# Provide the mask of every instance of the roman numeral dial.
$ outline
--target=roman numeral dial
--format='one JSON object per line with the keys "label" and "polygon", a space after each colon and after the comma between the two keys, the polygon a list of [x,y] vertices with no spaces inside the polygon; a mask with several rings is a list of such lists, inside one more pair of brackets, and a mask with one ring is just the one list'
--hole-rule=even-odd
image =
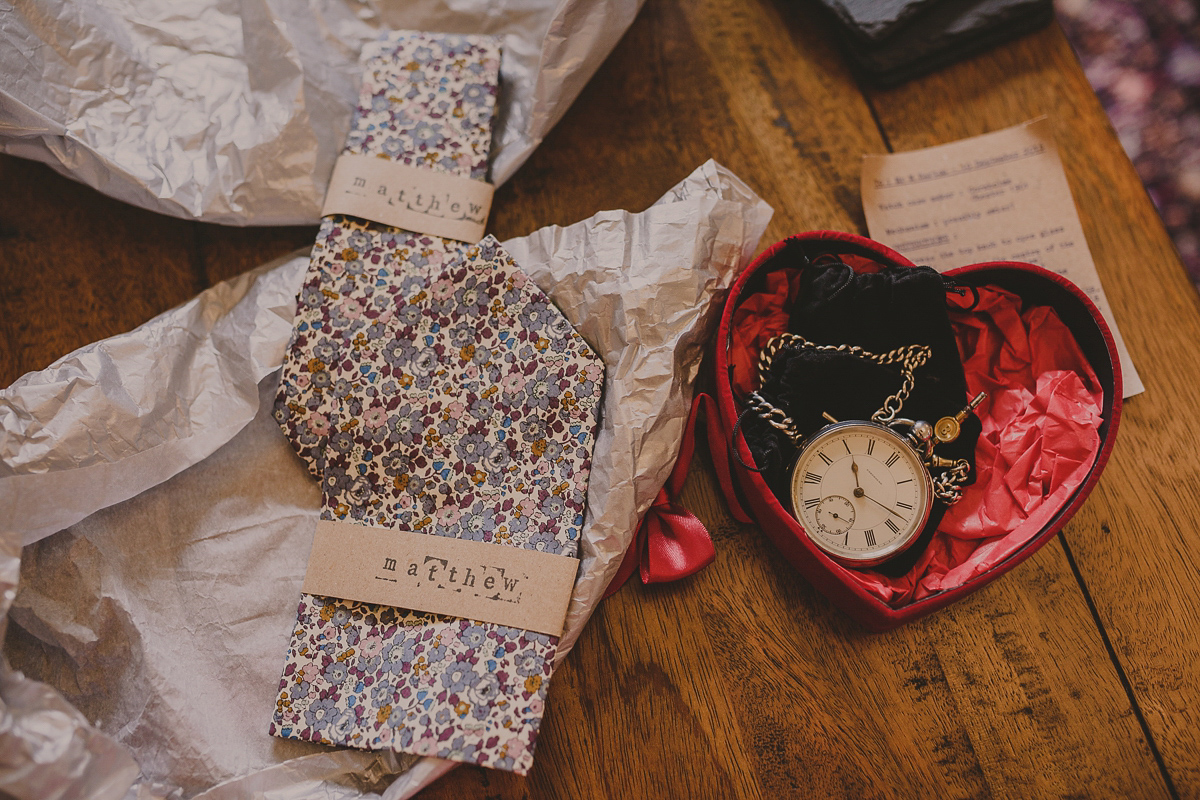
{"label": "roman numeral dial", "polygon": [[871,422],[849,421],[826,426],[810,438],[801,448],[791,475],[791,508],[807,539],[829,556],[853,567],[870,567],[906,550],[918,537],[928,517],[932,496],[932,484],[919,455],[895,430]]}

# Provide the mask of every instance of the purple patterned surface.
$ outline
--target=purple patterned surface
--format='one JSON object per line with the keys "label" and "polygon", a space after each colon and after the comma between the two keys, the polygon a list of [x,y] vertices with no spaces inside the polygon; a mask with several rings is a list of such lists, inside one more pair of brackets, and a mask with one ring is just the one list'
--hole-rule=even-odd
{"label": "purple patterned surface", "polygon": [[1121,141],[1164,220],[1194,284],[1200,285],[1200,74],[1200,12],[1195,3],[1178,0],[1056,0],[1056,10],[1062,26],[1072,44]]}
{"label": "purple patterned surface", "polygon": [[[601,363],[553,305],[524,275],[491,236],[457,262],[390,307],[388,336],[354,339],[354,370],[335,388],[328,413],[308,417],[329,443],[317,452],[323,499],[322,517],[577,556],[603,371]],[[437,756],[525,773],[530,765],[558,638],[492,624],[304,595],[281,683],[272,733],[301,739]]]}
{"label": "purple patterned surface", "polygon": [[[552,552],[574,558],[577,554],[603,368],[576,332],[491,237],[473,246],[334,214],[322,222],[301,293],[275,408],[276,418],[323,490],[322,517]],[[300,603],[270,731],[283,737],[440,757],[524,773],[530,767],[557,643],[554,637],[486,623],[304,594]],[[345,150],[481,180],[485,177],[499,66],[499,43],[486,37],[401,33],[367,54],[363,88]]]}
{"label": "purple patterned surface", "polygon": [[[339,215],[323,218],[298,301],[293,337],[283,368],[276,415],[312,474],[317,477],[317,454],[330,437],[327,424],[331,401],[353,374],[354,339],[378,339],[388,330],[397,295],[412,296],[434,271],[462,257],[466,244]],[[344,152],[381,157],[456,176],[485,180],[499,72],[499,42],[489,37],[400,32],[371,46],[374,52],[365,54],[363,84]]]}

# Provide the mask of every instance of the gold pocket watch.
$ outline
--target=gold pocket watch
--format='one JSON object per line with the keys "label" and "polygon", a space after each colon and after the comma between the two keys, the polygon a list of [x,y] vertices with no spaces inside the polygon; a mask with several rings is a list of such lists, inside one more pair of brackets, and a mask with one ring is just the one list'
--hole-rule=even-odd
{"label": "gold pocket watch", "polygon": [[956,439],[964,419],[987,395],[981,392],[958,414],[942,418],[936,425],[897,416],[915,383],[914,373],[932,354],[928,346],[912,345],[877,355],[851,345],[816,345],[795,334],[785,333],[772,339],[759,356],[760,386],[779,351],[788,347],[845,352],[883,364],[900,363],[904,380],[901,386],[869,420],[837,420],[825,413],[829,424],[806,438],[787,415],[756,392],[750,394],[750,404],[767,422],[787,434],[800,449],[792,467],[789,484],[792,512],[811,541],[830,557],[850,567],[876,566],[904,552],[917,541],[929,518],[935,499],[951,504],[958,500],[969,472],[969,461],[944,459],[932,453],[935,445]]}

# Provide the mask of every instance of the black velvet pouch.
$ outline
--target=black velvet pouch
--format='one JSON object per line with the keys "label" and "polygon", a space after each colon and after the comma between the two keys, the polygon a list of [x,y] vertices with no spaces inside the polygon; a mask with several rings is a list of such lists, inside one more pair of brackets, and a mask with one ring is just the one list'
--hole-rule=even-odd
{"label": "black velvet pouch", "polygon": [[[836,255],[824,254],[810,259],[800,248],[780,251],[781,267],[793,262],[803,265],[799,300],[791,315],[789,329],[817,345],[855,345],[877,355],[908,345],[923,344],[932,348],[931,358],[914,372],[915,384],[897,417],[932,422],[961,411],[968,399],[966,382],[947,309],[946,292],[966,292],[929,267],[886,267],[877,272],[857,272]],[[806,437],[827,425],[823,411],[840,421],[867,420],[903,385],[903,373],[900,364],[881,365],[855,354],[788,347],[778,353],[759,394],[773,405],[784,410]],[[751,412],[743,417],[742,427],[749,447],[764,478],[785,507],[790,507],[789,472],[798,450],[789,437]],[[938,445],[934,452],[949,459],[966,458],[972,467],[968,483],[974,480],[974,448],[982,426],[973,414],[965,419],[960,436],[954,442]],[[920,541],[908,552],[877,569],[888,574],[903,574],[919,556],[924,545]],[[936,501],[922,539],[930,538],[946,508]]]}

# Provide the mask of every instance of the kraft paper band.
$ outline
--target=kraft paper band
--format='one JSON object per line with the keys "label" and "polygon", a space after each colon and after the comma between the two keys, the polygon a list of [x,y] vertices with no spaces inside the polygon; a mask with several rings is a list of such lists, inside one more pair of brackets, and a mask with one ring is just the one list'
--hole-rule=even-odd
{"label": "kraft paper band", "polygon": [[319,520],[303,586],[306,593],[442,614],[513,627],[557,636],[561,634],[579,563],[575,558],[507,546],[334,521]]}
{"label": "kraft paper band", "polygon": [[414,232],[473,243],[483,238],[494,190],[488,183],[411,166],[385,158],[356,154],[342,154],[336,162],[321,215],[342,214],[355,216]]}

